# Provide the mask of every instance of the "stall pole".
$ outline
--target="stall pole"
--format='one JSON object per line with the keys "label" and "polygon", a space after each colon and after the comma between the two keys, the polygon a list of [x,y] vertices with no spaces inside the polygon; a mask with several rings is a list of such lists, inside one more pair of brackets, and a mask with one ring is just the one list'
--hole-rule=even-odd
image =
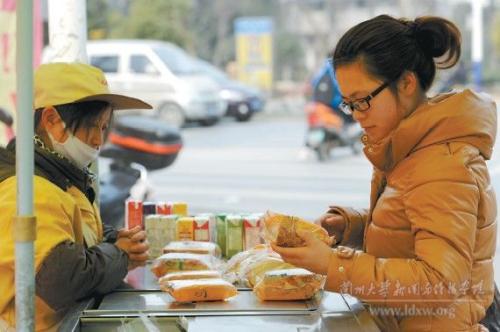
{"label": "stall pole", "polygon": [[16,10],[16,66],[17,116],[16,127],[17,131],[16,146],[17,207],[17,214],[14,218],[15,264],[15,289],[16,331],[34,331],[35,312],[34,308],[35,286],[34,257],[34,241],[36,237],[36,220],[33,214],[33,190],[34,156],[33,133],[34,135],[33,99],[33,0],[18,0]]}

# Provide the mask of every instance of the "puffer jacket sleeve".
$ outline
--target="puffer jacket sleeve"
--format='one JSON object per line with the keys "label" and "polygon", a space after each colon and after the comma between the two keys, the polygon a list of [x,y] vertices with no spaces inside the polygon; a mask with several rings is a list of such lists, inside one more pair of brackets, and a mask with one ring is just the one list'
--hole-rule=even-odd
{"label": "puffer jacket sleeve", "polygon": [[346,224],[342,239],[339,245],[343,246],[347,246],[352,248],[361,249],[363,244],[363,236],[366,222],[367,222],[369,211],[368,209],[358,209],[347,207],[334,206],[330,206],[328,213],[332,213],[341,215],[346,222]]}
{"label": "puffer jacket sleeve", "polygon": [[67,307],[84,298],[107,293],[111,291],[119,285],[127,274],[128,258],[127,254],[111,243],[103,243],[87,248],[83,246],[69,241],[65,241],[57,245],[44,260],[36,276],[36,294],[40,297],[53,309],[57,311]]}
{"label": "puffer jacket sleeve", "polygon": [[346,247],[339,247],[331,251],[326,288],[331,291],[351,294],[371,304],[376,304],[388,307],[399,307],[408,303],[418,306],[438,306],[468,292],[474,285],[469,285],[473,258],[473,250],[476,231],[478,206],[480,202],[480,192],[472,171],[465,165],[458,163],[435,164],[434,166],[421,172],[420,179],[414,180],[404,194],[405,212],[411,224],[411,230],[414,235],[415,258],[377,258],[369,254]]}
{"label": "puffer jacket sleeve", "polygon": [[119,231],[115,228],[112,226],[105,223],[103,223],[103,241],[109,243],[115,243],[118,237],[118,235]]}

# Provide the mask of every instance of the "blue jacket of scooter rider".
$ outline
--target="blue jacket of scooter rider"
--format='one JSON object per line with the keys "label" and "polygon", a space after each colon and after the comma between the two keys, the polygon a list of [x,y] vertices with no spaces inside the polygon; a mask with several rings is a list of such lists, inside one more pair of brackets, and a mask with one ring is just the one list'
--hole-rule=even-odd
{"label": "blue jacket of scooter rider", "polygon": [[[334,109],[338,109],[339,106],[342,101],[341,95],[338,84],[336,79],[332,61],[331,59],[327,59],[321,68],[313,78],[311,83],[313,90],[313,100],[324,103]],[[318,86],[321,82],[325,82],[329,85],[328,94],[327,96],[317,93],[319,87]]]}

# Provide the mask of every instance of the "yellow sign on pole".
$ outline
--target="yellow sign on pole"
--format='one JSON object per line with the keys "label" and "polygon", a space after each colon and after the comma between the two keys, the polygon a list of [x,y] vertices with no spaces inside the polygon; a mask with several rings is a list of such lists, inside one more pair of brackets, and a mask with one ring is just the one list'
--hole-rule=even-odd
{"label": "yellow sign on pole", "polygon": [[272,19],[265,17],[242,17],[235,20],[236,50],[236,58],[238,69],[238,78],[242,81],[261,88],[268,91],[272,89],[272,85],[273,77],[272,73],[273,61],[273,23]]}

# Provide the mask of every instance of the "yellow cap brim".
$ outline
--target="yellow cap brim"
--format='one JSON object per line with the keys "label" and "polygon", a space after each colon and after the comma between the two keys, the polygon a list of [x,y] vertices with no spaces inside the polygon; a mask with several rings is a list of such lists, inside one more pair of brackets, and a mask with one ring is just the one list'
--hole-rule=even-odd
{"label": "yellow cap brim", "polygon": [[73,102],[96,101],[104,101],[110,103],[114,111],[115,110],[141,109],[152,109],[153,107],[149,104],[139,99],[122,95],[114,94],[97,94],[99,95],[94,95],[79,99]]}

